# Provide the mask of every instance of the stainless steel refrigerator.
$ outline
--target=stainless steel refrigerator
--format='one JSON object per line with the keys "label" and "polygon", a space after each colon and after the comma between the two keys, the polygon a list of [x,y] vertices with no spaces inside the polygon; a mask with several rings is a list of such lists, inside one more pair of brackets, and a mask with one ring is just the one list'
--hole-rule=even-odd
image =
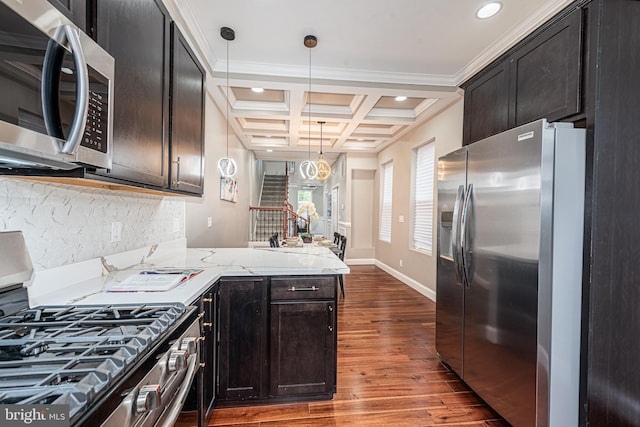
{"label": "stainless steel refrigerator", "polygon": [[583,237],[583,221],[585,161],[585,131],[566,124],[552,124],[539,120],[464,147],[438,160],[438,246],[436,322],[436,347],[440,357],[486,402],[514,426],[578,426]]}

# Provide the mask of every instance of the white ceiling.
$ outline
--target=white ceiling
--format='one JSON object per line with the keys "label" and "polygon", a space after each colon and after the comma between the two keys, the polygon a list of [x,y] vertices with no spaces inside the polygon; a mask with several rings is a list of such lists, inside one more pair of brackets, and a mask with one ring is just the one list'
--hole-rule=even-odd
{"label": "white ceiling", "polygon": [[[496,17],[486,20],[475,19],[475,11],[489,0],[323,0],[314,2],[297,0],[167,0],[186,24],[190,38],[195,41],[209,71],[208,88],[222,113],[226,115],[227,42],[218,33],[224,25],[235,30],[236,40],[229,42],[229,125],[247,149],[255,151],[259,159],[291,159],[307,157],[310,139],[313,158],[320,147],[320,127],[316,122],[323,119],[323,150],[330,159],[343,152],[363,152],[376,153],[399,139],[413,128],[441,111],[462,95],[457,86],[532,30],[568,4],[572,0],[502,0],[503,8]],[[302,42],[308,33],[318,38],[318,46],[309,50]],[[266,91],[261,94],[251,93],[250,87],[262,87]],[[397,102],[392,99],[397,95],[407,95],[407,101]],[[309,71],[311,71],[311,103],[309,107]]]}

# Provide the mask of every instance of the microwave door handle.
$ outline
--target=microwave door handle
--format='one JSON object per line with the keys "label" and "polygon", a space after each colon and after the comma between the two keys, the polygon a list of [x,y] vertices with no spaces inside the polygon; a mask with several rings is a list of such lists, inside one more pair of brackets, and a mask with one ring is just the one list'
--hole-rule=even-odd
{"label": "microwave door handle", "polygon": [[64,30],[71,49],[76,71],[76,102],[73,121],[69,133],[67,140],[61,150],[64,153],[71,154],[75,154],[84,136],[87,119],[89,102],[89,82],[87,65],[77,29],[69,25],[64,25]]}
{"label": "microwave door handle", "polygon": [[464,185],[459,185],[453,211],[452,232],[452,256],[454,264],[454,268],[456,279],[456,283],[463,284],[462,261],[460,247],[460,220],[461,206],[464,196]]}
{"label": "microwave door handle", "polygon": [[462,269],[465,282],[467,288],[470,288],[473,277],[472,260],[472,250],[470,246],[473,245],[469,241],[469,208],[473,201],[473,184],[469,184],[464,202],[461,223],[461,239],[462,265]]}
{"label": "microwave door handle", "polygon": [[[61,140],[65,139],[62,127],[59,105],[59,82],[61,70],[65,49],[63,45],[65,42],[65,29],[61,26],[57,28],[54,35],[48,42],[43,63],[41,85],[41,100],[43,116],[47,134]],[[56,148],[61,151],[62,143]]]}

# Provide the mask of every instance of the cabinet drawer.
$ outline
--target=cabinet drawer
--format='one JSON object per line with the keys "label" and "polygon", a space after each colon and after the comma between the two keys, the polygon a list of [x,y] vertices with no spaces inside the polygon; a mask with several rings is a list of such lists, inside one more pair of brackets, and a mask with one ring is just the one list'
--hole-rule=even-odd
{"label": "cabinet drawer", "polygon": [[333,299],[335,296],[335,284],[336,278],[333,276],[327,276],[323,277],[301,277],[273,278],[271,281],[271,300],[285,299],[289,300],[306,299]]}

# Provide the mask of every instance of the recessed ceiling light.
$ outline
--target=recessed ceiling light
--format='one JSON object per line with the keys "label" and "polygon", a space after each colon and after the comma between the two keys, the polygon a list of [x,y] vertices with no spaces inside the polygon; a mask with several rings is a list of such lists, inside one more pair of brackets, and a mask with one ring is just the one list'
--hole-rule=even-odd
{"label": "recessed ceiling light", "polygon": [[271,135],[266,135],[266,138],[271,138]]}
{"label": "recessed ceiling light", "polygon": [[264,89],[259,87],[254,87],[250,89],[255,93],[263,93],[264,91]]}
{"label": "recessed ceiling light", "polygon": [[358,138],[357,141],[361,142],[362,140],[363,142],[363,138]]}
{"label": "recessed ceiling light", "polygon": [[272,149],[268,149],[265,151],[269,152],[273,152],[273,150]]}
{"label": "recessed ceiling light", "polygon": [[395,101],[400,102],[404,101],[408,98],[405,96],[396,96],[395,99]]}
{"label": "recessed ceiling light", "polygon": [[491,17],[497,14],[501,9],[503,5],[499,2],[491,2],[481,7],[476,13],[476,17],[480,19],[486,19]]}

